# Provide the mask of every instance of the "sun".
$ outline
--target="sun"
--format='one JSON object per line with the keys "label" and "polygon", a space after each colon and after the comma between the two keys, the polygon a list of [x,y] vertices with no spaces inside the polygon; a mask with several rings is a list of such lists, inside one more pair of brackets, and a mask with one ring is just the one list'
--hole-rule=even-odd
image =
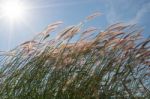
{"label": "sun", "polygon": [[16,0],[17,1],[13,0],[8,0],[10,1],[6,0],[8,1],[3,2],[0,7],[1,9],[1,13],[3,16],[8,18],[12,20],[16,20],[17,18],[17,20],[22,18],[24,16],[25,12],[25,6],[20,2]]}

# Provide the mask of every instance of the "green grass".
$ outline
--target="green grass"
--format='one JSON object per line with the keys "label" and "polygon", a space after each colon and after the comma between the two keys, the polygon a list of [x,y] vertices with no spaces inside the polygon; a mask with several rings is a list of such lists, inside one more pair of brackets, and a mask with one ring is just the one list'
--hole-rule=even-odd
{"label": "green grass", "polygon": [[[150,97],[150,38],[142,38],[141,33],[143,32],[136,25],[132,25],[123,23],[117,23],[112,25],[107,28],[102,32],[98,29],[92,27],[84,30],[83,28],[86,28],[86,25],[89,20],[80,23],[63,29],[56,37],[50,38],[51,33],[61,22],[56,22],[48,26],[43,32],[36,36],[30,41],[25,42],[9,52],[2,54],[0,60],[0,99],[90,99],[127,98],[138,98],[149,99]],[[79,39],[73,40],[77,36],[75,35],[79,36]]]}

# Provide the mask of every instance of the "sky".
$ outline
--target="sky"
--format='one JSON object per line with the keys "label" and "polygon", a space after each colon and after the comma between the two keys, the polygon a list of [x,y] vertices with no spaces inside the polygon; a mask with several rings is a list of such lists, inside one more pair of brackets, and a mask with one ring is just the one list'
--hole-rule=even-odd
{"label": "sky", "polygon": [[[25,11],[25,15],[23,15],[21,19],[22,20],[18,19],[12,22],[7,18],[2,16],[2,13],[0,13],[0,51],[9,50],[22,43],[33,38],[34,36],[43,30],[47,25],[56,21],[62,21],[64,22],[62,26],[67,26],[77,24],[81,21],[85,19],[85,17],[93,13],[98,11],[102,13],[102,16],[99,17],[92,21],[89,25],[98,27],[101,29],[105,29],[108,25],[119,22],[134,23],[139,24],[137,25],[141,27],[145,30],[144,31],[143,33],[144,37],[148,37],[150,34],[150,0],[21,0],[19,1],[27,8]],[[0,4],[3,0],[0,0]],[[7,0],[10,1],[14,1],[12,0]]]}

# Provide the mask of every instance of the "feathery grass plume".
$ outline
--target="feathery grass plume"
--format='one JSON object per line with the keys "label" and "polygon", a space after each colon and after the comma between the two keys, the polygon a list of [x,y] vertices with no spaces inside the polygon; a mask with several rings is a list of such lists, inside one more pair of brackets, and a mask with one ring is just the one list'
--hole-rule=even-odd
{"label": "feathery grass plume", "polygon": [[96,12],[92,14],[91,15],[86,17],[86,20],[91,20],[97,17],[102,15],[102,13],[98,12]]}
{"label": "feathery grass plume", "polygon": [[88,28],[81,33],[81,39],[79,40],[82,40],[91,39],[89,38],[93,39],[94,34],[98,29],[94,27],[90,27]]}
{"label": "feathery grass plume", "polygon": [[[41,39],[44,40],[47,38],[51,35],[49,33],[55,30],[55,29],[58,28],[60,24],[64,23],[62,21],[57,21],[51,24],[49,24],[43,32],[40,33],[38,35],[34,37],[35,40],[37,37],[41,36]],[[41,35],[42,35],[42,36]]]}
{"label": "feathery grass plume", "polygon": [[15,56],[15,52],[9,51],[10,52],[0,51],[0,56]]}
{"label": "feathery grass plume", "polygon": [[[87,28],[83,26],[85,26],[86,22],[80,23],[76,25],[70,26],[61,31],[58,35],[52,39],[44,41],[43,39],[43,35],[46,35],[58,26],[61,22],[57,22],[48,26],[48,28],[44,31],[42,35],[38,35],[39,39],[35,38],[22,44],[14,49],[13,48],[13,52],[16,52],[14,56],[9,56],[3,53],[0,59],[0,99],[74,99],[91,98],[96,99],[119,98],[138,98],[149,99],[150,97],[150,56],[150,38],[146,39],[142,38],[140,29],[134,27],[137,26],[121,23],[117,23],[112,25],[107,28],[102,32],[95,28],[88,28],[83,33],[82,28]],[[77,35],[75,34],[81,34],[79,38],[81,38],[71,42],[71,39]],[[98,15],[95,14],[87,19],[90,19]],[[89,37],[92,36],[92,39]],[[47,36],[45,39],[49,37]]]}

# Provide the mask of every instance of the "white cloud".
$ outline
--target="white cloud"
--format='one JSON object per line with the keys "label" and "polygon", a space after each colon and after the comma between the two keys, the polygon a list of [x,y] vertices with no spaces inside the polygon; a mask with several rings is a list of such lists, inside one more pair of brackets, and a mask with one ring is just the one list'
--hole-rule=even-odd
{"label": "white cloud", "polygon": [[134,24],[139,22],[146,13],[150,13],[150,3],[146,4],[144,4],[141,8],[136,14],[135,17],[128,23],[133,23]]}

